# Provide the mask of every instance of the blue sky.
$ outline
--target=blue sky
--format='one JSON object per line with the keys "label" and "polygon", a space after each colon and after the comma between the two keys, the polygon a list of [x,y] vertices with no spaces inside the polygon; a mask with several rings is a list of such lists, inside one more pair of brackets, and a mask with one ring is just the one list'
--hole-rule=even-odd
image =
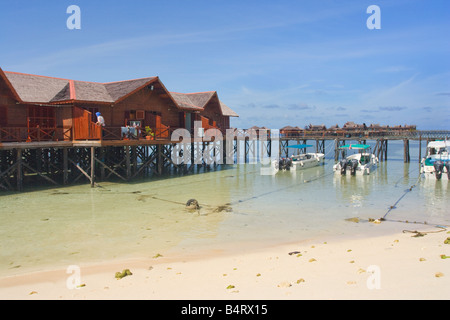
{"label": "blue sky", "polygon": [[[129,1],[19,1],[2,0],[0,15],[0,67],[4,70],[90,81],[107,82],[153,76],[158,76],[170,91],[183,92],[217,91],[220,99],[241,116],[231,122],[233,127],[246,128],[254,125],[278,128],[287,125],[302,127],[309,124],[342,125],[347,121],[395,125],[416,124],[421,129],[450,129],[450,0],[331,1],[327,0],[255,1],[240,0],[174,1],[133,0]],[[67,7],[73,4],[81,8],[81,30],[70,30],[66,27]],[[369,30],[365,24],[368,18],[367,7],[374,4],[381,9],[381,29]]]}

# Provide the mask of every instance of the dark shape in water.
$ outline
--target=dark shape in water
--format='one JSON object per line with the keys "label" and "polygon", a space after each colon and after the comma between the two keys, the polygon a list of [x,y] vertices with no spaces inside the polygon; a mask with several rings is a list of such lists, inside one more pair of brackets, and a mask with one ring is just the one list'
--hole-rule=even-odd
{"label": "dark shape in water", "polygon": [[440,161],[435,161],[434,166],[433,164],[435,171],[437,181],[441,179],[444,167],[444,162],[439,160]]}
{"label": "dark shape in water", "polygon": [[232,212],[232,207],[228,204],[224,204],[226,205],[221,205],[214,209],[214,212]]}
{"label": "dark shape in water", "polygon": [[197,200],[195,199],[189,199],[186,204],[186,208],[188,209],[192,209],[193,210],[198,209],[200,208]]}

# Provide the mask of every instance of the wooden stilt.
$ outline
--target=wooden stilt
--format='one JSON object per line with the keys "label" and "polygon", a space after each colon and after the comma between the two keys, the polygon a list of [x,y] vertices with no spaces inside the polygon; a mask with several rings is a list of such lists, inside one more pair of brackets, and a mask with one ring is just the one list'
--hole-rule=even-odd
{"label": "wooden stilt", "polygon": [[419,163],[421,162],[421,158],[423,157],[421,157],[422,145],[422,137],[420,134],[419,139]]}
{"label": "wooden stilt", "polygon": [[382,139],[378,139],[380,140],[377,140],[374,150],[374,154],[376,155],[379,160],[379,161],[383,161],[387,160],[387,154],[388,144],[388,140]]}
{"label": "wooden stilt", "polygon": [[346,154],[345,149],[340,149],[341,146],[345,145],[345,140],[335,139],[335,161],[339,161],[339,158],[345,158]]}
{"label": "wooden stilt", "polygon": [[[325,154],[325,140],[316,140],[316,153],[321,153]],[[305,151],[306,153],[306,150]]]}
{"label": "wooden stilt", "polygon": [[127,180],[129,180],[131,176],[131,159],[130,150],[130,146],[125,146],[125,150],[126,168],[126,176]]}
{"label": "wooden stilt", "polygon": [[409,144],[409,139],[404,139],[404,162],[406,163],[410,162],[410,153],[409,149],[410,151]]}
{"label": "wooden stilt", "polygon": [[18,191],[22,191],[23,189],[23,177],[22,158],[22,149],[18,148],[17,150],[16,167],[16,173],[17,185],[17,189]]}
{"label": "wooden stilt", "polygon": [[161,145],[157,145],[157,171],[160,176],[163,172],[163,170],[162,149]]}
{"label": "wooden stilt", "polygon": [[90,177],[91,187],[92,189],[95,185],[95,151],[95,147],[91,147],[91,156],[90,160],[91,164]]}
{"label": "wooden stilt", "polygon": [[68,184],[69,180],[68,163],[68,148],[63,148],[63,183],[64,185]]}

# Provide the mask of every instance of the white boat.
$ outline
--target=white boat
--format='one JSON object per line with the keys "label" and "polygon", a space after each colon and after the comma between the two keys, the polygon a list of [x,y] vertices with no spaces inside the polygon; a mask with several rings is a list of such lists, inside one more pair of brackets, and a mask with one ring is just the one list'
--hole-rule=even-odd
{"label": "white boat", "polygon": [[345,145],[339,148],[341,149],[356,150],[359,152],[348,156],[344,159],[341,160],[332,167],[335,173],[343,175],[368,175],[375,169],[378,162],[378,158],[370,151],[370,145],[360,144],[354,144],[352,145]]}
{"label": "white boat", "polygon": [[[323,164],[324,158],[324,153],[304,153],[297,155],[293,155],[289,158],[287,158],[283,163],[280,159],[280,166],[282,169],[285,164],[286,169],[293,170],[299,170],[317,166]],[[302,144],[298,145],[288,146],[288,148],[305,149],[313,146],[311,145]],[[289,166],[289,168],[286,167]]]}
{"label": "white boat", "polygon": [[450,180],[450,157],[449,153],[450,147],[450,141],[433,141],[428,143],[427,148],[427,152],[426,157],[422,159],[421,164],[421,172],[425,178],[429,179],[444,180]]}

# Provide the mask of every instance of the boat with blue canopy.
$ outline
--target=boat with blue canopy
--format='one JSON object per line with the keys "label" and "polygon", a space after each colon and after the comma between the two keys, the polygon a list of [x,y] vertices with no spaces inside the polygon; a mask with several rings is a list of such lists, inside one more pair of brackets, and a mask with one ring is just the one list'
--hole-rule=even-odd
{"label": "boat with blue canopy", "polygon": [[355,150],[356,152],[352,154],[341,160],[333,166],[334,172],[343,175],[368,175],[375,169],[378,162],[378,158],[371,152],[371,146],[366,144],[350,144],[339,147],[339,149]]}
{"label": "boat with blue canopy", "polygon": [[450,141],[433,141],[428,143],[427,148],[427,153],[426,157],[422,159],[421,164],[421,172],[425,178],[429,179],[444,180],[450,180],[450,157],[449,153],[450,149]]}

